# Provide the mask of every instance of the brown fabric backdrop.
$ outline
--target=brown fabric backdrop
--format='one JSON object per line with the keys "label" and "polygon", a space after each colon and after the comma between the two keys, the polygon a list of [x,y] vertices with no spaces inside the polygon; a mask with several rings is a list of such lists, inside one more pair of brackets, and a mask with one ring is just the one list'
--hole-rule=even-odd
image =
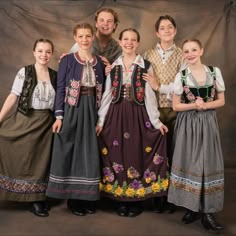
{"label": "brown fabric backdrop", "polygon": [[121,30],[127,27],[133,27],[139,30],[141,37],[140,53],[149,48],[155,46],[156,40],[154,25],[156,20],[160,15],[169,14],[176,18],[178,32],[176,39],[176,44],[180,46],[185,38],[199,38],[203,43],[205,50],[203,61],[205,64],[217,66],[221,68],[224,78],[226,86],[226,105],[218,110],[218,117],[221,133],[221,138],[226,167],[236,167],[235,144],[235,119],[236,111],[235,107],[236,95],[236,84],[234,79],[236,72],[236,55],[235,51],[236,35],[236,0],[145,0],[141,1],[137,0],[118,0],[114,1],[110,0],[39,0],[12,0],[4,1],[0,0],[0,5],[0,77],[0,107],[2,105],[11,88],[15,75],[19,68],[33,62],[32,49],[34,41],[38,38],[45,37],[51,39],[55,45],[55,50],[54,57],[50,65],[53,68],[57,70],[58,66],[58,60],[61,54],[68,51],[74,43],[72,32],[73,26],[77,23],[85,22],[94,23],[94,14],[96,10],[102,7],[110,7],[117,11],[120,18],[120,22],[114,36],[116,39]]}

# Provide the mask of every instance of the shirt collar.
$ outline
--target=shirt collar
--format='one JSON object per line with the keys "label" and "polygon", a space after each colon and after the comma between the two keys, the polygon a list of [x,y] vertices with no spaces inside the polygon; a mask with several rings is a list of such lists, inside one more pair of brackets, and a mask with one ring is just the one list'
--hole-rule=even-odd
{"label": "shirt collar", "polygon": [[174,51],[176,48],[176,46],[174,42],[173,45],[167,49],[165,50],[163,50],[160,44],[161,43],[157,43],[156,48],[157,50],[161,52],[161,53]]}
{"label": "shirt collar", "polygon": [[[78,52],[77,52],[75,53],[74,54],[75,59],[81,64],[84,65],[86,65],[86,61],[81,59],[79,56]],[[97,59],[94,55],[91,60],[88,62],[92,65],[90,66],[95,66],[97,62]]]}
{"label": "shirt collar", "polygon": [[[144,61],[144,60],[140,54],[137,54],[137,55],[133,63],[131,64],[135,64],[141,67],[141,68],[145,68]],[[112,65],[112,69],[113,68],[117,65],[122,65],[123,67],[123,59],[122,61],[123,56],[122,54],[119,58],[118,56],[118,60],[117,58]]]}

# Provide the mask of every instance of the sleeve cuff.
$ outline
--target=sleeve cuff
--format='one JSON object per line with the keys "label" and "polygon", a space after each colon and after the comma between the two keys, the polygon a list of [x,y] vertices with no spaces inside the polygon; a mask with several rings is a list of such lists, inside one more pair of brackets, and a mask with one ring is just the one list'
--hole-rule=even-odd
{"label": "sleeve cuff", "polygon": [[104,123],[104,120],[103,120],[99,118],[97,122],[97,126],[102,127],[103,127]]}
{"label": "sleeve cuff", "polygon": [[56,119],[62,120],[63,118],[63,116],[59,115],[60,116],[56,116]]}

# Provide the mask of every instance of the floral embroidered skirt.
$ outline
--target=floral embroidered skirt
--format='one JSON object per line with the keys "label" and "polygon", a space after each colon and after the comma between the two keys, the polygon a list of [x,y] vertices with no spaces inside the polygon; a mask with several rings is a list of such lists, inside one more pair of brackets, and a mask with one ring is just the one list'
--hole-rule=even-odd
{"label": "floral embroidered skirt", "polygon": [[101,152],[102,178],[102,182],[100,188],[103,196],[118,200],[119,201],[138,201],[153,197],[166,195],[168,186],[168,166],[166,144],[166,135],[163,136],[160,131],[154,128],[150,122],[145,108],[146,107],[123,99],[120,103],[111,104],[106,118],[103,130],[99,137],[99,144]]}
{"label": "floral embroidered skirt", "polygon": [[171,172],[170,186],[168,196],[168,201],[177,205],[185,207],[195,212],[202,211],[208,213],[216,212],[222,210],[224,198],[224,167],[220,139],[218,124],[215,110],[209,110],[202,112],[193,111],[183,112],[179,112],[176,121],[174,136],[174,145],[173,160]]}
{"label": "floral embroidered skirt", "polygon": [[71,106],[66,103],[62,129],[59,133],[54,135],[54,143],[51,167],[47,194],[49,197],[61,199],[71,199],[90,200],[92,201],[100,199],[99,186],[100,179],[99,156],[99,152],[95,127],[96,126],[97,116],[95,106],[96,101],[94,96],[81,96],[80,98],[78,107]]}
{"label": "floral embroidered skirt", "polygon": [[2,123],[0,127],[0,199],[3,200],[20,201],[25,202],[45,200],[46,196],[45,194],[48,180],[50,160],[51,156],[52,140],[53,137],[52,132],[53,115],[51,111],[47,110],[31,110],[27,116],[24,115],[19,112],[15,113]]}

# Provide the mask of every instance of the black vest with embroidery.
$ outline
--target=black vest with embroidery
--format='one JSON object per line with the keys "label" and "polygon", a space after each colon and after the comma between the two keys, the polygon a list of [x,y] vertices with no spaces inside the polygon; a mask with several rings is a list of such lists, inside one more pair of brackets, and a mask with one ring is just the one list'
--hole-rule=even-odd
{"label": "black vest with embroidery", "polygon": [[[135,64],[131,80],[132,93],[132,97],[135,102],[140,105],[144,105],[145,85],[146,81],[142,79],[142,75],[143,73],[147,73],[147,71],[150,66],[150,62],[146,60],[144,60],[145,68],[141,68],[140,66],[136,65]],[[112,98],[112,103],[116,103],[120,101],[121,95],[121,90],[123,78],[122,67],[121,65],[116,65],[112,70],[110,74],[111,78],[112,92],[113,97]]]}
{"label": "black vest with embroidery", "polygon": [[[25,115],[27,115],[30,108],[31,101],[33,92],[37,84],[37,78],[36,71],[34,65],[27,65],[29,66],[25,66],[25,78],[23,86],[21,95],[20,96],[17,109],[18,109],[18,111]],[[53,70],[50,68],[48,68],[49,72],[50,80],[54,90],[56,90],[56,86],[57,72]]]}

